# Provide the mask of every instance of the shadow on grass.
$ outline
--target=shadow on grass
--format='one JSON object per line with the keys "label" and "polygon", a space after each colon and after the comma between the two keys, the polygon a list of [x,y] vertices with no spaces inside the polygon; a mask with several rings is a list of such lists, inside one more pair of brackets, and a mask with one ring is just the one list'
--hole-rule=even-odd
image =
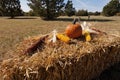
{"label": "shadow on grass", "polygon": [[38,19],[34,17],[16,17],[14,18],[7,18],[10,19]]}
{"label": "shadow on grass", "polygon": [[[80,21],[95,21],[102,22],[115,21],[110,19],[105,19],[93,18],[88,19],[86,18],[80,18]],[[71,22],[75,19],[72,17],[69,17],[65,18],[58,18],[51,20],[44,19],[42,20],[49,21],[62,21]],[[16,17],[14,18],[13,19],[39,19],[35,17]],[[8,19],[12,19],[12,18],[8,18]]]}
{"label": "shadow on grass", "polygon": [[[113,21],[115,20],[107,19],[87,19],[81,18],[80,21],[93,21],[104,22]],[[73,21],[75,19],[73,18],[59,18],[52,20],[53,21]]]}
{"label": "shadow on grass", "polygon": [[81,19],[81,21],[93,21],[104,22],[113,21],[115,20],[105,19],[88,19],[90,20],[86,19]]}

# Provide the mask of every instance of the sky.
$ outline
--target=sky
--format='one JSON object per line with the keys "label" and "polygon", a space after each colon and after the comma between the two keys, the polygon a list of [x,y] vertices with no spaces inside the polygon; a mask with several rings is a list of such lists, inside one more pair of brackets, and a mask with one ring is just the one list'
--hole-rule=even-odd
{"label": "sky", "polygon": [[[85,9],[83,10],[88,10],[89,12],[102,11],[103,7],[111,0],[72,0],[73,4],[73,6],[74,6],[76,10]],[[26,0],[20,0],[21,4],[21,9],[22,7],[23,11],[28,12],[30,9],[28,5],[27,6],[28,1]],[[67,1],[68,0],[65,0],[65,4]]]}

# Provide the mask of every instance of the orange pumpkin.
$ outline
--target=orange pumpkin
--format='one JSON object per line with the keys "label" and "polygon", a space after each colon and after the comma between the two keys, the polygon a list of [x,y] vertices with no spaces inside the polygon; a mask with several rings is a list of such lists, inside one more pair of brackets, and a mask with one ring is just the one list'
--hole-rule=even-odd
{"label": "orange pumpkin", "polygon": [[76,24],[76,18],[73,22],[73,24],[68,25],[65,31],[65,33],[68,37],[73,38],[77,38],[81,36],[82,34],[82,29],[80,25],[81,24]]}

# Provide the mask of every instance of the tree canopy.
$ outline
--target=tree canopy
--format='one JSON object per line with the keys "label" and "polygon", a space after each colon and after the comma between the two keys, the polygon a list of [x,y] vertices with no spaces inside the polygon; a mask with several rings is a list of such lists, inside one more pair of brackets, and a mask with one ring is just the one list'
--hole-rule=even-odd
{"label": "tree canopy", "polygon": [[14,18],[16,16],[20,16],[22,13],[20,2],[19,0],[0,0],[1,8],[1,12],[2,12],[4,16],[11,16],[9,17]]}
{"label": "tree canopy", "polygon": [[76,14],[74,15],[79,16],[88,16],[88,11],[86,10],[82,10],[84,9],[76,11]]}
{"label": "tree canopy", "polygon": [[120,5],[119,0],[111,0],[108,4],[104,6],[103,11],[102,10],[103,15],[108,16],[113,16],[117,13],[120,12]]}
{"label": "tree canopy", "polygon": [[64,5],[64,0],[27,0],[30,2],[28,4],[33,11],[38,15],[44,19],[53,19],[59,16],[60,12],[61,12],[63,7],[64,7],[65,3]]}
{"label": "tree canopy", "polygon": [[71,16],[75,15],[75,8],[73,6],[72,0],[68,0],[66,6],[65,7],[65,11],[66,15]]}
{"label": "tree canopy", "polygon": [[0,0],[0,16],[2,16],[3,12],[2,4],[2,0]]}

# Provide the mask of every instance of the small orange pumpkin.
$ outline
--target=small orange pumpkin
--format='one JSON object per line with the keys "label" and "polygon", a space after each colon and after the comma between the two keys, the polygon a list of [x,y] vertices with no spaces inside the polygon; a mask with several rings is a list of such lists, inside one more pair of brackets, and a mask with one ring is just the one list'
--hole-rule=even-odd
{"label": "small orange pumpkin", "polygon": [[65,33],[68,37],[73,38],[77,38],[81,36],[82,34],[82,29],[80,25],[81,24],[76,24],[76,21],[78,20],[74,19],[73,24],[68,25],[66,28]]}

